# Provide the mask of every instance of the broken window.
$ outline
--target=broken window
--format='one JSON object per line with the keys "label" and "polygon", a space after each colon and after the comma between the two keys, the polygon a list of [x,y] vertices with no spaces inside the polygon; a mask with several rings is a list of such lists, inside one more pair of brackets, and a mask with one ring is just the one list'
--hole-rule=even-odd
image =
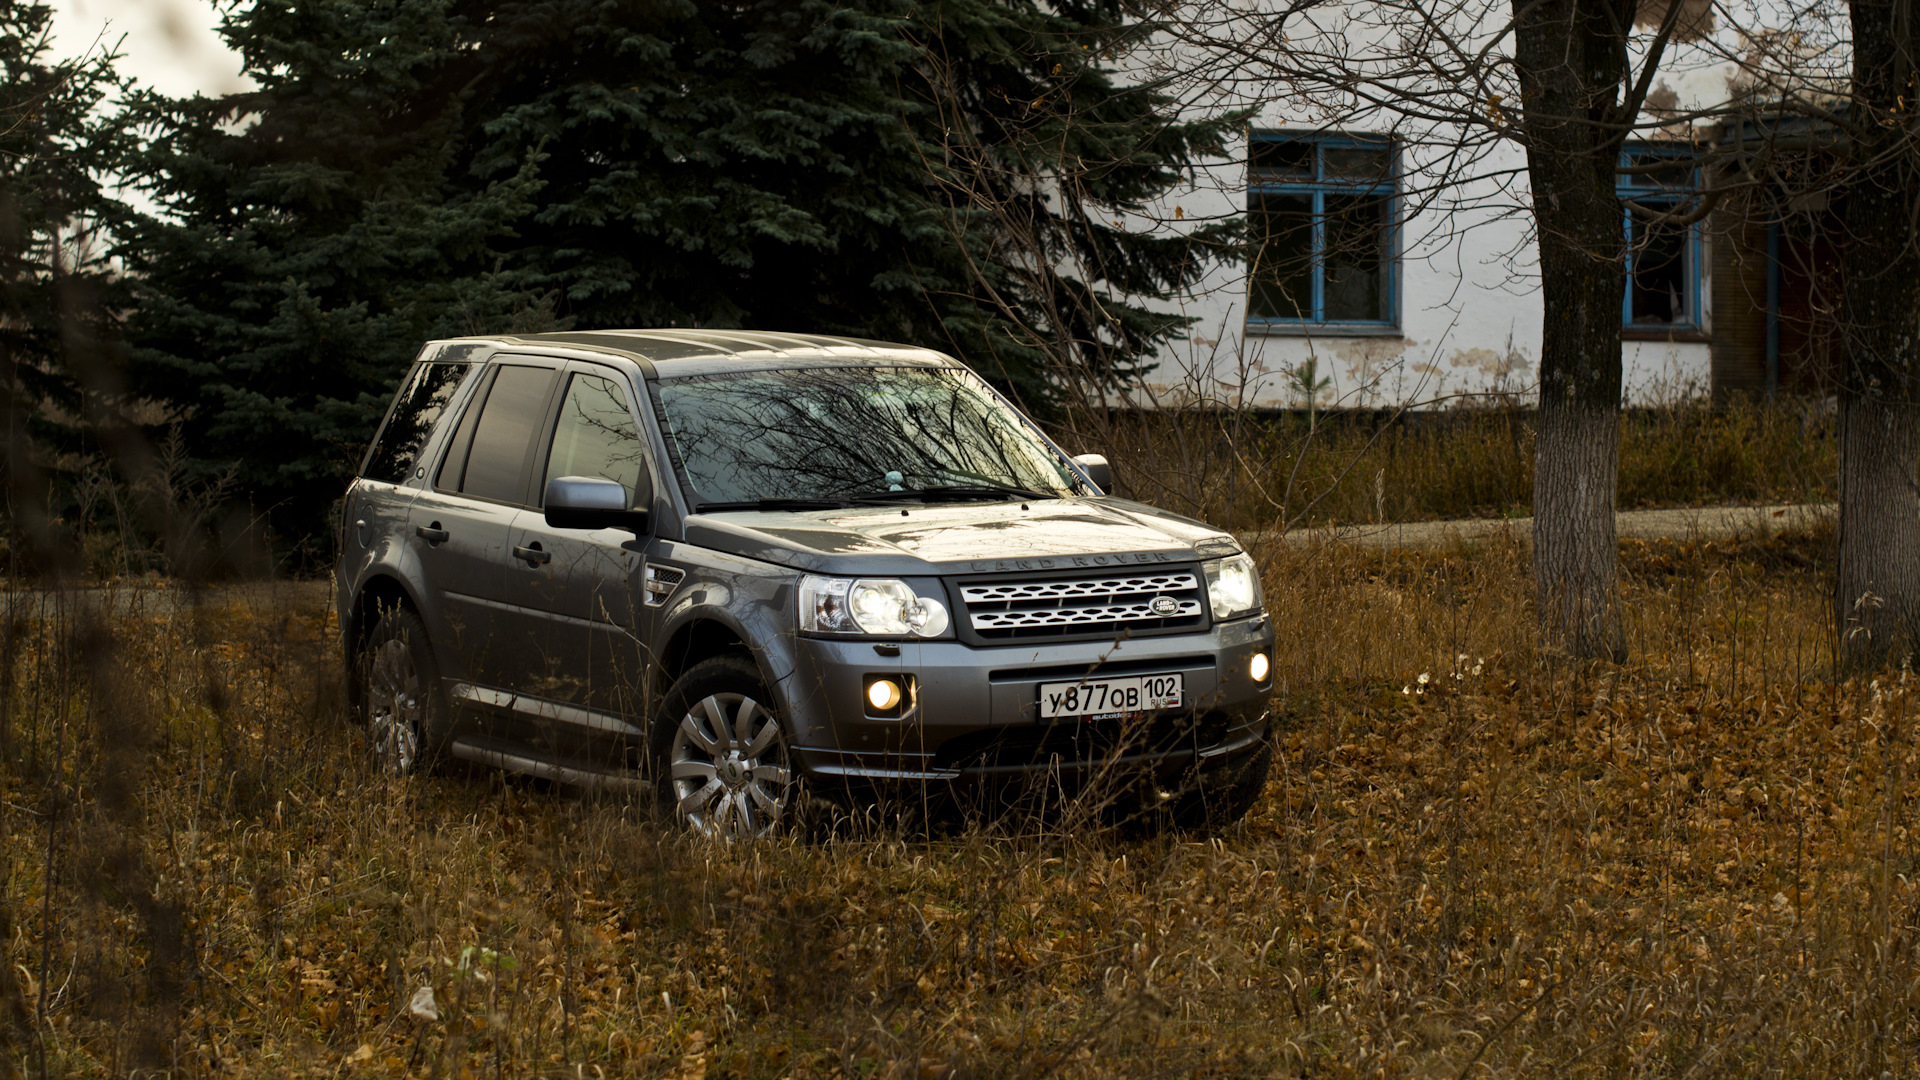
{"label": "broken window", "polygon": [[1625,151],[1616,188],[1623,203],[1626,244],[1626,285],[1623,306],[1624,324],[1629,327],[1691,330],[1700,328],[1701,260],[1699,224],[1684,221],[1698,205],[1698,174],[1689,145],[1667,147],[1643,146]]}

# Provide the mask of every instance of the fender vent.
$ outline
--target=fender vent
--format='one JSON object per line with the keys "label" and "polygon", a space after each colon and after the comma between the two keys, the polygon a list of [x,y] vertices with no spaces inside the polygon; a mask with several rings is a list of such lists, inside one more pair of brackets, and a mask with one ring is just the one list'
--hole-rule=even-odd
{"label": "fender vent", "polygon": [[684,579],[686,571],[681,569],[647,562],[644,569],[645,587],[645,605],[651,607],[658,607],[664,604]]}

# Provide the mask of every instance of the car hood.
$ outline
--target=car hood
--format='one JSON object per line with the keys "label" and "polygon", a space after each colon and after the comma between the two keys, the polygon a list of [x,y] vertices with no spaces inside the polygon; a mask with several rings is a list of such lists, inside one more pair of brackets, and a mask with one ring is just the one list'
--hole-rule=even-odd
{"label": "car hood", "polygon": [[1020,502],[891,505],[799,512],[730,512],[696,515],[686,519],[685,538],[691,544],[820,573],[874,576],[1087,568],[1192,560],[1197,541],[1225,539],[1225,534],[1202,523],[1143,504],[1102,496]]}

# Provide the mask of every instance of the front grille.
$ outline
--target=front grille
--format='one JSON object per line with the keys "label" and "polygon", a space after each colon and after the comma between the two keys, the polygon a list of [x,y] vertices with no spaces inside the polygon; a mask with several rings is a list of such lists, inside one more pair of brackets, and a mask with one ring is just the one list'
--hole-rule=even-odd
{"label": "front grille", "polygon": [[982,639],[998,640],[1193,628],[1204,623],[1204,595],[1198,575],[1187,569],[1064,579],[1002,581],[960,585],[959,594],[973,632]]}

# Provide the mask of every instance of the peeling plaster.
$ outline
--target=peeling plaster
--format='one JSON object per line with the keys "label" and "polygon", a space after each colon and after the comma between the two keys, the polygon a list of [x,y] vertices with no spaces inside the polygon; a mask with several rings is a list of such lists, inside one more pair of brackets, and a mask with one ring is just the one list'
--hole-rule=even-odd
{"label": "peeling plaster", "polygon": [[1327,349],[1333,361],[1345,375],[1351,388],[1364,393],[1378,393],[1377,383],[1387,371],[1403,362],[1406,352],[1417,343],[1407,338],[1367,338],[1329,343]]}
{"label": "peeling plaster", "polygon": [[1525,379],[1532,374],[1533,366],[1524,350],[1512,349],[1503,353],[1489,348],[1473,348],[1454,351],[1447,359],[1450,366],[1456,370],[1471,369],[1489,378],[1502,379],[1514,378]]}

